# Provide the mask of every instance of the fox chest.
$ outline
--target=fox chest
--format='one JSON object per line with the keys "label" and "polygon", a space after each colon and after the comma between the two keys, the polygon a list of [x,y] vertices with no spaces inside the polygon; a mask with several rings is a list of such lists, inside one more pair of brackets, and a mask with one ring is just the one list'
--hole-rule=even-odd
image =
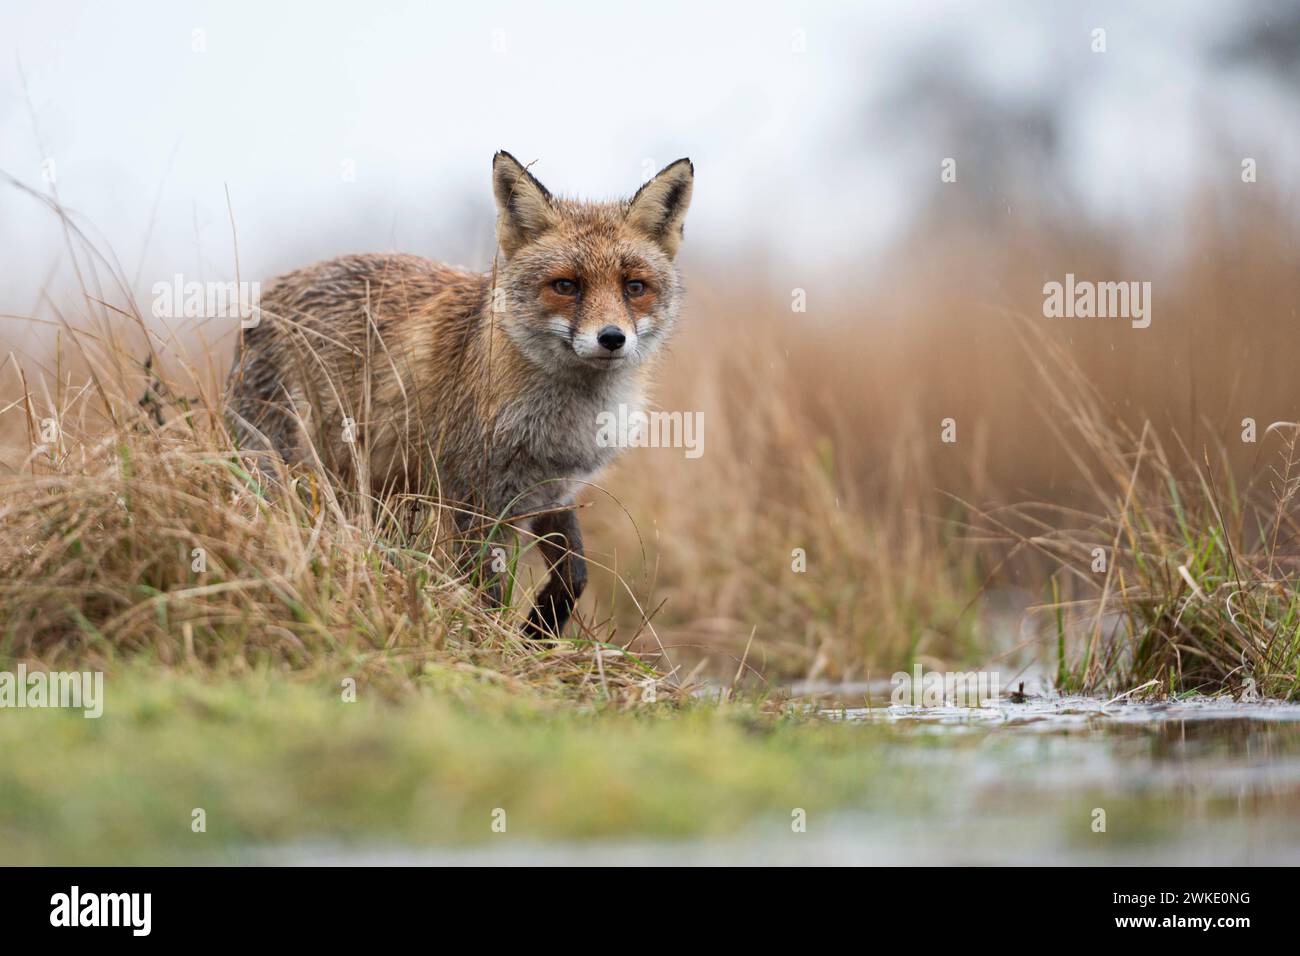
{"label": "fox chest", "polygon": [[500,418],[493,444],[498,453],[492,457],[501,462],[493,496],[501,507],[517,499],[511,510],[517,513],[570,503],[584,484],[613,461],[622,449],[607,440],[607,429],[602,429],[602,414],[617,414],[619,403],[639,408],[641,399],[638,389],[613,389],[593,395],[572,396],[561,402],[522,401],[513,406]]}

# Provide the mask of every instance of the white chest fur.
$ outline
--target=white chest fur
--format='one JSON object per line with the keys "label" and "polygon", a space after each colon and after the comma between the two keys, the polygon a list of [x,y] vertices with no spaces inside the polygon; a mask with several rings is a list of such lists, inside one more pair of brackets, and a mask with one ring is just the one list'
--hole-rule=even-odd
{"label": "white chest fur", "polygon": [[[629,374],[610,374],[584,383],[546,383],[529,391],[503,408],[495,431],[496,459],[505,465],[499,478],[511,497],[526,493],[529,507],[570,502],[585,480],[590,480],[623,450],[602,440],[602,414],[618,416],[641,408],[644,400],[639,377]],[[577,483],[561,479],[578,479]]]}

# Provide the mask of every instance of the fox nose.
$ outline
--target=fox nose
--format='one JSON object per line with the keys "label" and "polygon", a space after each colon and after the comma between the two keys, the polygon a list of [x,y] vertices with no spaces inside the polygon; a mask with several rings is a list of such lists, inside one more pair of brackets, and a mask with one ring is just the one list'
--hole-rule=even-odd
{"label": "fox nose", "polygon": [[609,325],[601,329],[597,336],[597,340],[600,345],[611,352],[617,351],[622,348],[626,340],[626,336],[623,331],[616,326]]}

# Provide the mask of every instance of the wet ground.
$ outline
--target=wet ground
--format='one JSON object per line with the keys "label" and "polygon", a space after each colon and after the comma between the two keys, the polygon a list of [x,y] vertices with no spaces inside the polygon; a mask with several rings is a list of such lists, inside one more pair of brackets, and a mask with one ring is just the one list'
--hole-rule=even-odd
{"label": "wet ground", "polygon": [[877,687],[795,688],[796,698],[884,751],[885,780],[872,780],[868,810],[809,816],[802,833],[780,818],[725,839],[675,842],[627,840],[593,843],[536,843],[501,840],[472,848],[426,851],[380,847],[361,850],[319,845],[284,848],[257,856],[265,863],[487,864],[1086,864],[1091,865],[1300,864],[1300,705],[1208,699],[1149,703],[1046,696],[1015,702],[1002,699],[977,708],[894,706],[859,706]]}

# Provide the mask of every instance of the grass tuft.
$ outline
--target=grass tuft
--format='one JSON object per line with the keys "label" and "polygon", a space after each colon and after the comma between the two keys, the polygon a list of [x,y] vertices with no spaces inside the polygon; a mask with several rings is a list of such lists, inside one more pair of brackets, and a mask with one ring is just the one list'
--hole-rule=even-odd
{"label": "grass tuft", "polygon": [[1038,357],[1039,380],[1051,399],[1048,417],[1073,455],[1078,473],[1085,477],[1092,505],[1071,508],[1037,501],[977,512],[974,521],[981,533],[1004,541],[1012,551],[1032,554],[1051,568],[1052,602],[1043,608],[1054,617],[1059,689],[1067,692],[1166,695],[1227,692],[1244,698],[1300,699],[1300,554],[1297,550],[1299,466],[1296,423],[1274,422],[1257,435],[1264,464],[1245,485],[1236,483],[1225,441],[1207,437],[1195,451],[1174,434],[1175,449],[1166,448],[1149,420],[1137,431],[1108,410],[1105,400],[1058,343],[1031,329],[1026,342]]}
{"label": "grass tuft", "polygon": [[487,590],[460,556],[466,547],[450,509],[430,498],[407,496],[382,502],[330,486],[311,471],[289,471],[283,463],[240,453],[230,437],[218,399],[208,396],[182,403],[137,403],[130,376],[113,388],[111,370],[130,361],[125,346],[103,338],[80,342],[91,385],[37,400],[27,391],[21,404],[30,441],[21,465],[0,478],[0,602],[4,607],[0,657],[56,668],[109,669],[125,659],[143,659],[169,669],[228,674],[272,670],[309,678],[350,678],[389,697],[431,680],[450,690],[466,680],[544,699],[635,705],[654,687],[657,700],[672,700],[679,691],[648,655],[635,655],[588,626],[573,638],[540,646],[523,641],[517,624],[528,599],[525,588],[510,588],[505,607],[493,607]]}

